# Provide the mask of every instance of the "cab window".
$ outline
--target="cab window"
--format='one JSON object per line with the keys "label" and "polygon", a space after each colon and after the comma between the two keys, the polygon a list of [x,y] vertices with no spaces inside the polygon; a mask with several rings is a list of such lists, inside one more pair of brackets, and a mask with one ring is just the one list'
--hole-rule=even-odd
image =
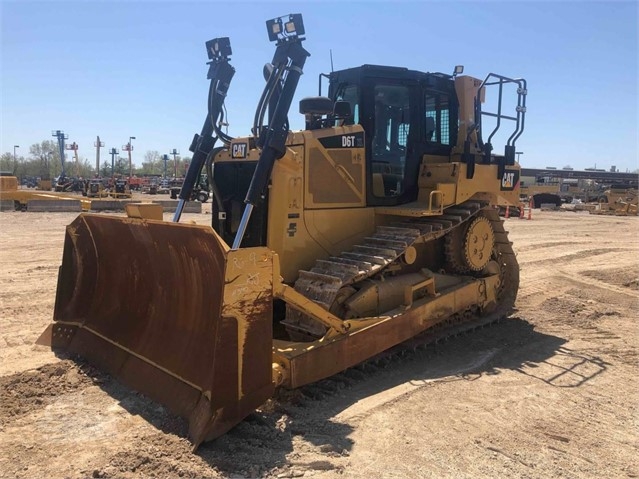
{"label": "cab window", "polygon": [[450,130],[450,106],[448,96],[444,94],[435,92],[427,92],[425,98],[425,141],[430,144],[451,145]]}
{"label": "cab window", "polygon": [[350,103],[352,116],[351,119],[347,120],[344,124],[358,124],[360,119],[359,118],[359,89],[357,85],[343,85],[339,90],[336,96],[336,101],[347,101]]}
{"label": "cab window", "polygon": [[374,117],[375,121],[372,142],[372,151],[373,195],[379,197],[387,197],[400,196],[403,192],[404,179],[406,163],[406,150],[410,128],[410,91],[407,86],[377,84],[374,89],[375,107]]}

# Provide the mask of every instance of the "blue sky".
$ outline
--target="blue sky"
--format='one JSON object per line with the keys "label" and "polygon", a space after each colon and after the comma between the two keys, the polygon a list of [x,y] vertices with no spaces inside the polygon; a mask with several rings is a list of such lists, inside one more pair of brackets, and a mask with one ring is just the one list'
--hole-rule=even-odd
{"label": "blue sky", "polygon": [[318,73],[330,71],[330,49],[336,70],[368,63],[402,66],[417,70],[451,72],[455,64],[464,64],[466,74],[482,79],[490,72],[528,79],[526,130],[516,145],[524,167],[564,166],[610,168],[613,164],[623,171],[638,169],[638,2],[379,2],[225,2],[1,1],[1,99],[0,152],[13,152],[13,145],[21,145],[18,154],[27,155],[29,145],[51,138],[51,130],[62,129],[79,145],[79,154],[93,161],[95,135],[100,135],[107,148],[120,148],[134,135],[133,161],[139,165],[147,149],[167,153],[174,147],[186,155],[193,134],[199,131],[206,112],[207,80],[205,42],[213,37],[230,36],[233,49],[232,63],[237,70],[227,100],[230,135],[247,135],[263,85],[262,66],[272,58],[274,47],[267,40],[265,20],[289,13],[303,13],[306,30],[305,48],[311,53],[290,116],[294,129],[304,125],[296,103],[300,98],[317,94]]}

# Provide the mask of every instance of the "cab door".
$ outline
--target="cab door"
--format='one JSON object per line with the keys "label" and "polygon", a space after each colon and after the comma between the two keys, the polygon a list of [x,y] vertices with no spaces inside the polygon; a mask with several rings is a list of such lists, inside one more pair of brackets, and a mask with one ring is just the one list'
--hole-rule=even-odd
{"label": "cab door", "polygon": [[420,135],[420,97],[417,82],[409,82],[392,79],[381,79],[370,78],[363,86],[362,118],[361,122],[367,134],[366,143],[367,177],[368,182],[367,195],[367,205],[372,206],[383,206],[403,204],[415,200],[417,195],[417,177],[420,158],[415,145]]}

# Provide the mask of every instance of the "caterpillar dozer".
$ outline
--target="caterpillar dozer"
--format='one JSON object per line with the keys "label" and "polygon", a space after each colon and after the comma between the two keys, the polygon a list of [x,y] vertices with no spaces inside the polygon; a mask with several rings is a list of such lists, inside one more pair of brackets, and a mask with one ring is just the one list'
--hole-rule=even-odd
{"label": "caterpillar dozer", "polygon": [[[508,315],[515,301],[519,280],[519,267],[496,207],[518,204],[520,168],[515,161],[515,142],[524,130],[526,82],[490,73],[484,81],[460,74],[425,73],[396,67],[366,65],[319,75],[320,96],[301,99],[299,107],[306,125],[302,131],[290,131],[288,114],[308,53],[303,47],[304,29],[301,14],[266,21],[269,39],[276,44],[273,60],[264,67],[265,84],[249,136],[232,138],[225,130],[224,102],[235,70],[230,64],[231,48],[228,37],[207,41],[210,87],[206,120],[190,146],[193,155],[172,221],[82,213],[67,229],[55,300],[54,320],[38,341],[83,356],[129,386],[153,398],[189,421],[189,435],[195,447],[228,431],[273,395],[277,387],[294,388],[326,378],[364,361],[425,331],[464,327]],[[212,226],[180,223],[183,207],[203,170],[207,175],[213,200]],[[494,154],[491,138],[506,122],[514,126],[502,154]],[[498,91],[498,111],[482,111],[486,90]],[[515,90],[516,108],[508,115],[502,104],[502,93]],[[486,142],[482,140],[482,118],[492,117],[496,126]],[[328,82],[328,96],[321,96],[322,84]]]}

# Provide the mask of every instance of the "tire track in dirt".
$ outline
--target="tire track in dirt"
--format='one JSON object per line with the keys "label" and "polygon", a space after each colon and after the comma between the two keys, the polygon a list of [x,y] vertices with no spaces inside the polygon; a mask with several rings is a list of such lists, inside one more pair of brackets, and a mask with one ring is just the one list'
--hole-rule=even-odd
{"label": "tire track in dirt", "polygon": [[588,245],[588,242],[581,243],[573,241],[556,241],[554,242],[540,243],[536,243],[531,245],[519,246],[516,248],[517,252],[522,253],[532,251],[538,251],[541,249],[547,249],[556,247],[561,246],[573,246]]}
{"label": "tire track in dirt", "polygon": [[556,294],[560,294],[565,290],[566,284],[557,276],[549,276],[540,269],[539,274],[533,275],[527,272],[522,282],[522,286],[517,296],[516,307],[520,308],[525,305],[532,306],[544,301],[547,297],[548,290],[552,290]]}
{"label": "tire track in dirt", "polygon": [[581,287],[586,286],[592,289],[604,290],[614,294],[617,301],[622,303],[624,307],[631,308],[638,306],[639,296],[639,292],[634,291],[626,287],[618,286],[599,280],[590,278],[582,274],[576,275],[559,269],[555,274],[563,278],[565,282],[573,287]]}
{"label": "tire track in dirt", "polygon": [[560,264],[571,263],[577,260],[582,260],[605,254],[619,252],[632,252],[633,250],[629,248],[614,248],[611,247],[607,248],[600,248],[588,249],[577,252],[572,252],[568,254],[563,254],[559,256],[537,260],[520,261],[520,266],[534,265],[534,267],[541,268],[551,265],[556,265]]}

